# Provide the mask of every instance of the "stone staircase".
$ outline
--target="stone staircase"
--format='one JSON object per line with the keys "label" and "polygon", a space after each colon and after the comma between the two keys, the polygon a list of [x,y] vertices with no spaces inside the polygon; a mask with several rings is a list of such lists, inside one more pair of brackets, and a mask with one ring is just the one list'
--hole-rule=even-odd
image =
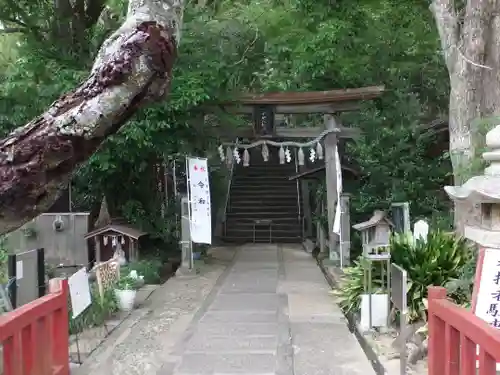
{"label": "stone staircase", "polygon": [[233,175],[226,214],[226,220],[224,232],[224,241],[234,243],[270,242],[275,243],[287,243],[300,242],[302,238],[302,217],[299,217],[297,185],[295,181],[289,181],[289,177],[296,173],[294,157],[290,164],[279,165],[278,148],[269,147],[271,153],[269,162],[263,162],[260,148],[252,149],[249,167],[243,167],[242,163],[234,166]]}

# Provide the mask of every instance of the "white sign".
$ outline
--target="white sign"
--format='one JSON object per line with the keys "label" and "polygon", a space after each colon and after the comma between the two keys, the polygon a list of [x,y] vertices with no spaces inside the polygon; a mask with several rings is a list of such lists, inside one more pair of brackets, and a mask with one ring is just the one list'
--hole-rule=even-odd
{"label": "white sign", "polygon": [[418,220],[414,225],[413,238],[414,236],[415,241],[419,239],[424,240],[422,241],[427,242],[427,239],[429,230],[429,226],[427,222],[423,220]]}
{"label": "white sign", "polygon": [[[344,259],[343,248],[342,244],[341,221],[341,204],[340,200],[342,189],[342,174],[341,167],[340,158],[337,145],[335,152],[336,176],[337,199],[333,227],[333,233],[337,234],[339,238],[340,264],[340,268],[342,269],[344,265],[343,263]],[[332,256],[334,254],[330,254],[330,259],[333,259]]]}
{"label": "white sign", "polygon": [[23,279],[23,261],[16,261],[16,279],[19,280]]}
{"label": "white sign", "polygon": [[[336,175],[337,201],[333,227],[333,232],[341,237],[341,207],[340,198],[342,190],[342,181],[341,166],[340,159],[338,151],[338,147],[336,147],[335,153]],[[342,246],[339,248],[342,249]]]}
{"label": "white sign", "polygon": [[[482,264],[478,264],[478,270],[480,270],[480,276],[479,285],[474,285],[478,288],[474,314],[488,323],[488,324],[497,329],[500,329],[500,249],[485,249]],[[500,371],[500,363],[496,363],[497,371]],[[479,354],[479,345],[477,348],[477,354]],[[478,361],[475,365],[478,366]]]}
{"label": "white sign", "polygon": [[484,252],[484,260],[483,260],[475,309],[475,314],[492,326],[496,328],[500,328],[500,250],[496,249],[485,249]]}
{"label": "white sign", "polygon": [[68,281],[72,311],[72,318],[74,319],[82,313],[92,304],[88,275],[85,268],[82,268],[71,276],[69,277]]}
{"label": "white sign", "polygon": [[211,220],[211,213],[210,192],[207,159],[195,158],[187,158],[189,189],[190,211],[190,230],[192,242],[196,243],[211,244],[212,237]]}

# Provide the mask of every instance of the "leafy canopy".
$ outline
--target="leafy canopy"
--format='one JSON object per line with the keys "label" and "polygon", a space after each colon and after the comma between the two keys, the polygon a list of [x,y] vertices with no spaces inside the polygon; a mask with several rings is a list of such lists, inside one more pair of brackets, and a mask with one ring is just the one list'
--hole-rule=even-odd
{"label": "leafy canopy", "polygon": [[[446,210],[446,201],[434,193],[444,184],[449,168],[447,159],[429,157],[427,151],[436,139],[419,131],[420,127],[446,111],[448,86],[448,78],[439,53],[439,43],[430,12],[421,1],[402,2],[394,0],[376,2],[365,0],[350,1],[276,0],[247,1],[221,0],[198,6],[189,3],[185,13],[185,26],[169,99],[141,110],[121,132],[106,141],[104,146],[76,173],[74,183],[77,209],[91,209],[105,193],[112,208],[166,240],[170,238],[172,229],[159,214],[160,194],[152,194],[155,179],[154,164],[168,155],[173,158],[188,153],[213,156],[218,136],[210,126],[203,127],[203,116],[206,106],[248,91],[272,91],[281,90],[310,91],[384,84],[387,90],[382,99],[366,105],[362,111],[341,116],[345,124],[361,127],[365,136],[347,149],[359,165],[364,176],[362,180],[346,188],[353,192],[354,220],[393,200],[410,200],[414,216],[427,215]],[[87,73],[100,42],[123,19],[126,5],[122,0],[86,2],[103,9],[96,18],[89,7],[83,26],[73,13],[65,14],[50,1],[32,2],[16,2],[0,0],[0,22],[9,27],[21,27],[21,33],[2,35],[2,52],[0,78],[0,132],[4,133],[36,116],[60,94],[73,88]],[[223,128],[234,125],[228,117],[215,112],[216,123]],[[308,123],[315,123],[321,119],[309,115]],[[64,26],[72,31],[60,39]]]}

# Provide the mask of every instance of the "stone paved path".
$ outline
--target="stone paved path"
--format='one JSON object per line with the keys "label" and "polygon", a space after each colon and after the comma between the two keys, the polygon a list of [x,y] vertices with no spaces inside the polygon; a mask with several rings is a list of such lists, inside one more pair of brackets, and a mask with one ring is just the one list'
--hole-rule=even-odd
{"label": "stone paved path", "polygon": [[235,374],[318,375],[373,375],[373,370],[355,338],[348,330],[343,316],[328,294],[329,288],[320,270],[312,258],[298,246],[248,245],[241,248],[233,265],[220,286],[207,300],[199,321],[194,322],[185,340],[177,349],[182,359],[174,371],[175,375]]}
{"label": "stone paved path", "polygon": [[328,294],[329,287],[315,261],[298,246],[278,245],[246,245],[239,249],[233,262],[219,278],[217,282],[201,304],[196,313],[186,316],[183,324],[172,323],[170,330],[162,330],[161,317],[167,319],[169,306],[168,302],[147,314],[156,316],[155,324],[137,324],[137,330],[120,342],[121,352],[129,350],[129,357],[121,356],[122,360],[112,362],[121,369],[116,372],[108,360],[107,365],[95,363],[93,374],[211,375],[373,375],[374,371],[355,338],[349,331],[343,316]]}

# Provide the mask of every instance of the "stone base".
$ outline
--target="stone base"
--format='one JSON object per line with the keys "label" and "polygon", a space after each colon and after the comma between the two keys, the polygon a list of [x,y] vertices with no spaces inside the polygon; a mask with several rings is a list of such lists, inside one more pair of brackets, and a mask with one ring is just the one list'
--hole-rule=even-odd
{"label": "stone base", "polygon": [[186,267],[180,266],[175,273],[175,277],[184,278],[193,278],[197,276],[196,268],[188,269],[190,268]]}
{"label": "stone base", "polygon": [[332,260],[328,258],[326,258],[322,260],[323,265],[329,267],[339,267],[340,265],[340,261],[338,260]]}
{"label": "stone base", "polygon": [[308,253],[312,254],[315,247],[315,244],[310,239],[306,239],[303,243],[304,250]]}

